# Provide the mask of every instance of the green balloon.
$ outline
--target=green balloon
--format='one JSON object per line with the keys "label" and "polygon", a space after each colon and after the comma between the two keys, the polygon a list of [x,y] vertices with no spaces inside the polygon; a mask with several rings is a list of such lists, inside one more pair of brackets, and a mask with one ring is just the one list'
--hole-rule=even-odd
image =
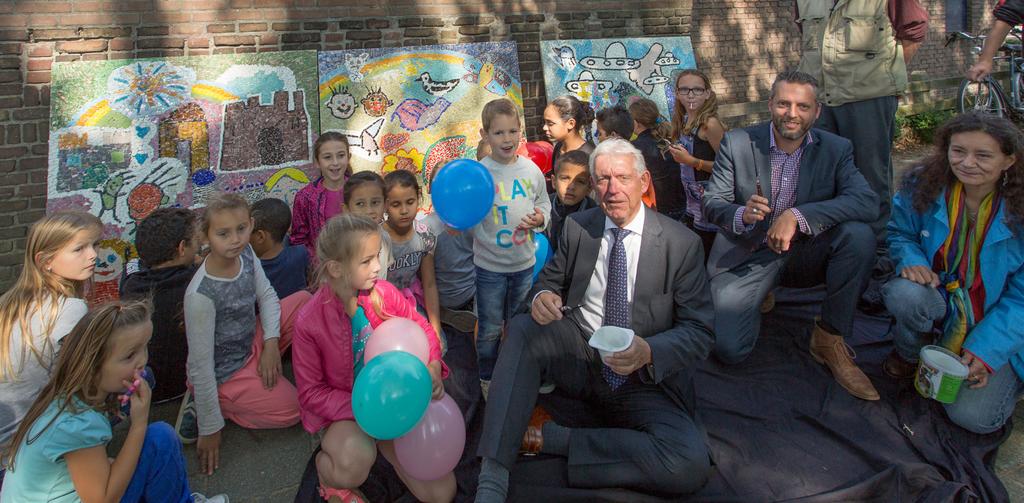
{"label": "green balloon", "polygon": [[369,361],[359,373],[354,384],[352,396],[352,405],[356,421],[367,434],[379,440],[390,440],[403,435],[409,431],[420,421],[429,404],[432,392],[432,382],[428,369],[415,355],[402,351],[390,351],[381,354]]}

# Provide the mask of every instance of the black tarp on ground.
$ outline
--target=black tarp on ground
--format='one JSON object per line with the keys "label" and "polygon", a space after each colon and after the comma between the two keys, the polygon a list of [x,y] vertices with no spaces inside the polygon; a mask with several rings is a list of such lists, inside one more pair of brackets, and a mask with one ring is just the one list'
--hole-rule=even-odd
{"label": "black tarp on ground", "polygon": [[[723,366],[713,359],[705,363],[696,380],[701,417],[709,433],[710,444],[717,466],[709,483],[688,501],[928,501],[1008,501],[1007,492],[992,470],[998,445],[1008,436],[1009,427],[990,435],[975,435],[950,423],[937,403],[919,397],[908,382],[897,383],[885,377],[879,366],[892,346],[885,338],[888,320],[859,316],[851,344],[858,355],[857,362],[870,375],[883,400],[869,403],[852,397],[836,384],[827,369],[812,360],[806,349],[819,291],[779,291],[777,309],[765,318],[763,334],[750,358],[740,365]],[[545,456],[521,459],[513,472],[510,501],[668,501],[622,490],[576,490],[567,488],[564,459]],[[473,456],[480,433],[480,408],[472,346],[453,341],[446,359],[454,374],[446,386],[470,420],[466,454],[456,473],[459,483],[458,501],[471,501],[479,465]],[[371,501],[413,501],[385,461],[379,457],[369,480],[362,488]],[[581,405],[556,395],[542,397],[558,422],[567,424]],[[315,470],[309,463],[296,502],[317,502]]]}

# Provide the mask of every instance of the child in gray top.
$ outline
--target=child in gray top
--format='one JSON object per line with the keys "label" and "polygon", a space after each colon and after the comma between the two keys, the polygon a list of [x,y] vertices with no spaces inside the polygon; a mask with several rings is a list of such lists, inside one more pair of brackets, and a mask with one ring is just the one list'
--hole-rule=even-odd
{"label": "child in gray top", "polygon": [[[281,329],[281,320],[290,320],[291,314],[309,298],[308,292],[300,291],[280,302],[249,242],[252,220],[247,202],[238,195],[222,194],[208,201],[201,229],[209,241],[210,253],[196,272],[185,294],[184,309],[188,346],[188,375],[194,390],[199,436],[197,448],[203,473],[211,474],[219,462],[220,432],[226,418],[246,428],[280,428],[296,424],[299,419],[297,392],[291,383],[281,377],[281,353],[290,343],[290,328]],[[259,321],[255,314],[259,304]]]}
{"label": "child in gray top", "polygon": [[444,308],[456,310],[463,308],[473,299],[476,290],[475,266],[473,260],[473,241],[471,233],[457,231],[448,227],[434,212],[422,221],[432,234],[436,235],[436,244],[434,249],[436,282],[438,290],[440,305]]}

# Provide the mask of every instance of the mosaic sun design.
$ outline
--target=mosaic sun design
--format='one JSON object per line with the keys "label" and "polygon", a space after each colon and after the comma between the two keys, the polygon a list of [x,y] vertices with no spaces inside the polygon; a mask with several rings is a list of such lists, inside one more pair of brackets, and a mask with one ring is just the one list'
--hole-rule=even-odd
{"label": "mosaic sun design", "polygon": [[139,62],[123,66],[111,73],[108,82],[111,108],[130,117],[143,117],[155,115],[174,109],[188,99],[195,79],[194,71],[168,64],[162,61]]}

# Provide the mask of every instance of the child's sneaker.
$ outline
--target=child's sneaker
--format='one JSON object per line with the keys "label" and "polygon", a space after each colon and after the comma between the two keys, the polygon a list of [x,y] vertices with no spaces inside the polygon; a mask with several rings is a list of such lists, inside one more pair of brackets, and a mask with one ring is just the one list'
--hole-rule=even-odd
{"label": "child's sneaker", "polygon": [[229,497],[225,494],[220,494],[208,497],[200,493],[192,493],[192,498],[195,503],[229,503]]}
{"label": "child's sneaker", "polygon": [[473,334],[475,330],[477,322],[477,316],[472,310],[453,310],[442,307],[440,315],[442,322],[450,325],[457,330],[463,333]]}
{"label": "child's sneaker", "polygon": [[486,402],[488,398],[489,388],[491,381],[487,380],[480,379],[480,384],[482,397]]}
{"label": "child's sneaker", "polygon": [[[191,389],[186,389],[175,425],[175,430],[183,444],[191,444],[196,442],[198,438],[198,427],[196,409],[194,398]],[[208,501],[221,501],[211,499]],[[224,501],[227,502],[226,495]]]}

